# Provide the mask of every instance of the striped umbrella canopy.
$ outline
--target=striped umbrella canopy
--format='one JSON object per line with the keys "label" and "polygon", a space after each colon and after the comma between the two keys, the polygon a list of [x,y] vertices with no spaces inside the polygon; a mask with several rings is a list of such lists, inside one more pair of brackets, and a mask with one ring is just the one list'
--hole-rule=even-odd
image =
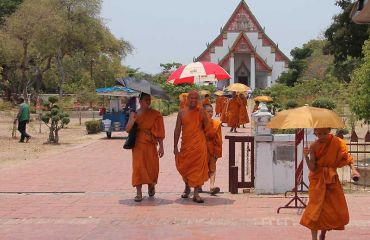
{"label": "striped umbrella canopy", "polygon": [[209,62],[195,62],[187,65],[183,65],[173,72],[169,77],[167,81],[174,84],[174,85],[187,83],[190,84],[194,84],[199,83],[204,81],[208,81],[212,78],[215,80],[226,80],[232,78],[222,67],[217,64]]}

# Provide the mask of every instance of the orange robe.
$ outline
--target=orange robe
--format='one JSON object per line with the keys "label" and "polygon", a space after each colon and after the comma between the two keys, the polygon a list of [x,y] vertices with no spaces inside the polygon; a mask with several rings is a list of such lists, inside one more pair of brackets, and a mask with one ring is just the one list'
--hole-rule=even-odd
{"label": "orange robe", "polygon": [[228,117],[228,113],[227,111],[228,107],[229,99],[225,97],[223,101],[222,108],[221,116],[220,119],[222,123],[227,123],[228,119],[227,121]]}
{"label": "orange robe", "polygon": [[180,101],[180,109],[184,109],[187,105],[187,103],[186,99],[182,101]]}
{"label": "orange robe", "polygon": [[221,114],[223,106],[224,98],[226,97],[221,96],[217,96],[216,100],[215,111],[216,115],[217,115]]}
{"label": "orange robe", "polygon": [[208,180],[208,157],[206,140],[205,135],[205,131],[203,127],[202,119],[200,109],[202,109],[198,107],[193,110],[186,110],[181,113],[183,113],[181,118],[182,128],[182,132],[181,145],[180,152],[175,156],[176,160],[176,165],[177,169],[183,178],[186,183],[191,187],[198,187],[203,186],[204,182]]}
{"label": "orange robe", "polygon": [[258,111],[258,109],[259,105],[255,104],[253,109],[252,112],[253,113],[257,111]]}
{"label": "orange robe", "polygon": [[343,230],[345,225],[349,223],[349,215],[346,201],[337,173],[337,168],[352,164],[353,160],[347,150],[346,143],[341,139],[330,134],[327,143],[321,143],[315,142],[315,155],[317,162],[318,169],[314,172],[310,171],[309,178],[310,183],[309,190],[309,202],[302,216],[300,223],[310,229],[315,230]]}
{"label": "orange robe", "polygon": [[209,98],[205,98],[202,103],[202,105],[210,104],[211,106],[211,102]]}
{"label": "orange robe", "polygon": [[229,101],[227,111],[227,123],[229,127],[235,128],[239,126],[239,112],[240,106],[239,102],[237,98],[231,98]]}
{"label": "orange robe", "polygon": [[222,156],[222,138],[221,127],[221,123],[219,120],[213,119],[209,119],[209,123],[210,127],[208,128],[207,129],[206,137],[207,143],[208,156],[209,166],[209,172],[212,173],[216,171],[216,162],[217,158],[221,158]]}
{"label": "orange robe", "polygon": [[239,98],[240,107],[239,112],[239,125],[242,125],[250,122],[247,110],[247,99],[245,98]]}
{"label": "orange robe", "polygon": [[132,150],[132,155],[133,161],[132,165],[133,169],[132,180],[132,185],[135,186],[142,184],[156,184],[158,179],[159,169],[159,158],[157,148],[157,138],[164,139],[165,135],[164,123],[163,118],[159,112],[153,109],[151,109],[146,112],[144,112],[137,116],[136,122],[138,126],[138,129],[136,137],[135,146]]}

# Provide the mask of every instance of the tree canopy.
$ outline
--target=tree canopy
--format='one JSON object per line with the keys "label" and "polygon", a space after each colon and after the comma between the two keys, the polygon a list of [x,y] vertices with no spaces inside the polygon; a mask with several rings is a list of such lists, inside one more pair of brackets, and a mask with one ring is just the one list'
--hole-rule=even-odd
{"label": "tree canopy", "polygon": [[[17,8],[11,8],[10,1],[5,1],[9,9],[13,9],[14,13],[4,18],[4,22],[0,29],[0,56],[1,76],[0,89],[9,96],[11,92],[23,93],[25,97],[30,93],[49,92],[58,92],[61,96],[66,89],[70,93],[80,92],[87,87],[92,88],[96,86],[103,86],[108,83],[112,83],[114,78],[125,74],[125,70],[121,63],[122,59],[132,52],[133,48],[131,44],[123,39],[117,39],[105,25],[100,16],[102,0],[23,0]],[[95,88],[89,90],[94,92]],[[86,81],[91,81],[87,85]],[[84,89],[80,89],[83,85]]]}
{"label": "tree canopy", "polygon": [[365,42],[363,49],[363,53],[364,55],[363,62],[360,67],[355,70],[352,76],[350,86],[350,90],[352,94],[350,100],[351,110],[358,116],[359,120],[363,120],[365,122],[370,123],[370,39]]}
{"label": "tree canopy", "polygon": [[348,82],[351,80],[350,76],[353,70],[358,66],[363,55],[362,50],[363,43],[370,37],[370,29],[369,25],[359,25],[354,23],[351,19],[350,15],[353,5],[353,1],[349,0],[338,0],[335,4],[342,8],[342,12],[333,18],[333,22],[327,29],[324,34],[327,40],[327,43],[324,50],[325,53],[330,54],[334,56],[334,74],[340,81]]}

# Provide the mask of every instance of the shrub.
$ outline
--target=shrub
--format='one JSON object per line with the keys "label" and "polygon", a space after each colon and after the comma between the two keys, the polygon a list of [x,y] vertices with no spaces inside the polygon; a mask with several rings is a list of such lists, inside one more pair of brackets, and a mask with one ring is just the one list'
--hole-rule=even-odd
{"label": "shrub", "polygon": [[336,108],[336,104],[332,100],[326,99],[317,99],[313,101],[311,105],[314,107],[320,108],[324,108],[327,109],[332,110]]}
{"label": "shrub", "polygon": [[290,109],[298,107],[298,103],[294,100],[290,100],[286,103],[285,108],[286,109]]}
{"label": "shrub", "polygon": [[347,128],[343,128],[341,129],[337,129],[336,134],[336,135],[340,134],[345,135],[349,134],[349,130]]}
{"label": "shrub", "polygon": [[85,122],[86,129],[88,134],[95,134],[100,132],[101,130],[102,123],[101,120],[93,120]]}
{"label": "shrub", "polygon": [[167,116],[171,114],[169,110],[170,109],[164,108],[166,109],[162,109],[161,112],[162,116]]}
{"label": "shrub", "polygon": [[3,101],[1,98],[0,101],[0,111],[10,110],[12,107],[12,103],[11,103],[7,101]]}
{"label": "shrub", "polygon": [[49,130],[49,134],[48,143],[55,143],[55,144],[59,143],[59,131],[69,124],[70,120],[68,114],[59,109],[59,108],[55,103],[59,102],[57,97],[49,97],[48,102],[48,103],[44,105],[47,109],[50,109],[50,111],[47,111],[42,114],[41,118],[44,123],[48,126]]}
{"label": "shrub", "polygon": [[295,134],[295,129],[272,129],[272,134]]}

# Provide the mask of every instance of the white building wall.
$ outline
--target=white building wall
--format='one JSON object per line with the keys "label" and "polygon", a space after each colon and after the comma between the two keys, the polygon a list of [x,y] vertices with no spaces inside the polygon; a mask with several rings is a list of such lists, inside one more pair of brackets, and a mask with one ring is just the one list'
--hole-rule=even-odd
{"label": "white building wall", "polygon": [[240,33],[227,33],[227,39],[223,39],[223,46],[221,47],[215,47],[215,53],[212,53],[211,56],[211,62],[218,63],[218,60],[222,60],[229,52],[229,47],[230,49],[233,45],[239,34]]}
{"label": "white building wall", "polygon": [[[256,141],[256,150],[255,173],[255,188],[257,194],[280,194],[291,190],[294,186],[295,169],[294,154],[294,148],[295,134],[274,134],[272,142]],[[304,182],[308,185],[308,168],[305,162],[304,163],[303,178]],[[313,141],[315,136],[309,135],[308,137],[309,141]],[[298,156],[298,159],[302,159],[302,156]]]}
{"label": "white building wall", "polygon": [[[286,70],[284,62],[275,62],[275,53],[271,53],[271,47],[267,46],[263,46],[262,39],[258,39],[258,32],[248,32],[246,34],[249,39],[251,43],[256,49],[257,54],[262,57],[263,60],[267,60],[267,63],[270,68],[272,68],[271,81],[272,79],[272,85],[276,83],[277,78]],[[237,32],[227,33],[227,39],[223,39],[223,47],[215,47],[215,53],[211,53],[211,62],[218,63],[218,61],[223,59],[229,52],[229,50],[233,45],[239,35]],[[234,67],[235,71],[238,69],[241,63],[241,59],[235,58],[235,63]],[[248,59],[247,66],[250,72],[250,59]]]}

